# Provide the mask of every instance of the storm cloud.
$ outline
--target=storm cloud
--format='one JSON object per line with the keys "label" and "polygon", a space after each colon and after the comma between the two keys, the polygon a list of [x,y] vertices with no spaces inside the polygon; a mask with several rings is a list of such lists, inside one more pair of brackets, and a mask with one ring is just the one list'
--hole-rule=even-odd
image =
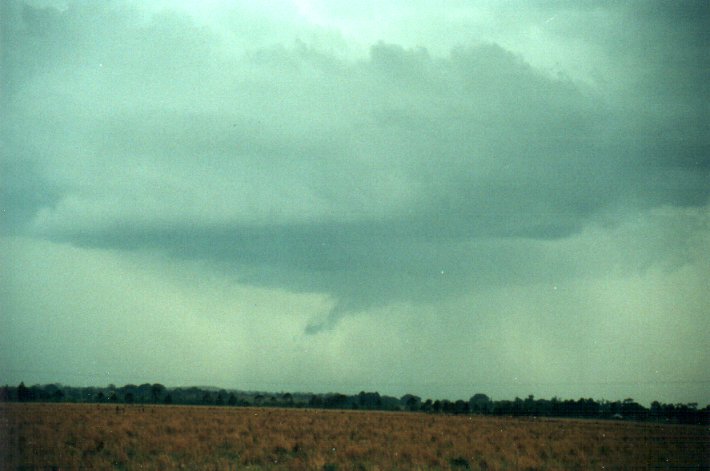
{"label": "storm cloud", "polygon": [[[480,320],[494,339],[515,318],[538,320],[543,344],[597,319],[599,307],[589,308],[589,299],[605,295],[625,305],[616,288],[587,293],[611,272],[621,288],[637,276],[678,280],[682,271],[691,287],[707,276],[709,170],[707,8],[692,2],[677,6],[664,3],[474,6],[453,2],[444,8],[424,2],[344,5],[286,1],[271,9],[226,2],[213,5],[113,2],[7,3],[3,5],[1,165],[3,225],[8,308],[19,310],[32,291],[18,280],[30,256],[42,258],[41,251],[75,251],[79,260],[125,258],[140,267],[158,265],[259,297],[270,290],[308,305],[298,313],[263,314],[265,324],[280,323],[305,346],[323,336],[358,337],[352,322],[373,327],[421,321]],[[700,286],[687,295],[696,301],[680,313],[681,323],[706,323],[707,295]],[[560,316],[555,323],[546,317],[542,292],[560,286],[575,291],[549,308]],[[227,302],[204,294],[211,284],[196,280],[201,287],[192,296],[211,300],[232,326]],[[698,339],[678,362],[708,355],[706,340]],[[411,332],[406,337],[417,345],[434,345],[440,334],[425,338]],[[566,368],[584,369],[585,350],[579,350]],[[173,321],[169,310],[149,308],[159,323]],[[285,348],[283,339],[266,342],[266,350]],[[531,299],[527,314],[515,307],[524,298]],[[194,322],[203,323],[208,309],[199,307]],[[487,336],[471,332],[471,343],[479,345]],[[68,288],[57,292],[58,299],[69,301]],[[707,380],[691,369],[684,378]],[[501,339],[486,355],[506,347]],[[17,358],[7,364],[22,370]],[[318,385],[330,381],[324,371]]]}

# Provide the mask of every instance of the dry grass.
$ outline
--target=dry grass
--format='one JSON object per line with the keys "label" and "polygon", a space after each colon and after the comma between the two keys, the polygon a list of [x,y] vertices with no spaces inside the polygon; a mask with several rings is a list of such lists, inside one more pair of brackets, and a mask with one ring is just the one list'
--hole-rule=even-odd
{"label": "dry grass", "polygon": [[599,421],[543,420],[459,416],[439,416],[409,413],[169,406],[114,406],[90,404],[28,404],[0,403],[0,469],[179,469],[337,469],[341,470],[444,469],[535,470],[662,468],[707,468],[709,464],[710,433],[706,427]]}

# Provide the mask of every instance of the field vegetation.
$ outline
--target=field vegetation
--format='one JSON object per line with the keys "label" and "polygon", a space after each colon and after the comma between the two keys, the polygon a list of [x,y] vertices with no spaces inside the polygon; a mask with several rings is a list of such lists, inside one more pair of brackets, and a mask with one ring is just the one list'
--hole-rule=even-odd
{"label": "field vegetation", "polygon": [[706,469],[709,465],[710,434],[705,426],[614,421],[439,415],[420,413],[299,409],[148,405],[0,403],[0,469],[326,469],[333,470],[445,469],[534,470],[661,468]]}

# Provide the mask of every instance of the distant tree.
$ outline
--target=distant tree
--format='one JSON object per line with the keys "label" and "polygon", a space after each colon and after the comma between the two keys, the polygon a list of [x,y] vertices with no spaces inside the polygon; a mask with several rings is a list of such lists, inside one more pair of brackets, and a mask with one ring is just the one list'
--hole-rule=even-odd
{"label": "distant tree", "polygon": [[361,391],[358,395],[358,404],[360,408],[367,409],[379,409],[382,404],[382,400],[380,394],[376,392],[367,392]]}
{"label": "distant tree", "polygon": [[164,396],[163,401],[164,404],[172,404],[173,400],[172,397],[173,396],[169,393]]}
{"label": "distant tree", "polygon": [[226,391],[222,390],[220,390],[217,395],[215,402],[216,405],[224,405],[225,399]]}
{"label": "distant tree", "polygon": [[229,406],[235,406],[237,402],[237,399],[234,393],[230,393],[228,398],[227,402]]}
{"label": "distant tree", "polygon": [[441,402],[441,412],[445,413],[446,414],[453,414],[454,412],[454,403],[447,399],[442,399]]}
{"label": "distant tree", "polygon": [[96,400],[101,403],[105,402],[105,394],[101,390],[96,396]]}
{"label": "distant tree", "polygon": [[141,403],[145,403],[150,401],[152,397],[153,393],[153,384],[145,383],[138,386],[137,391],[136,400]]}
{"label": "distant tree", "polygon": [[702,414],[699,414],[697,410],[697,403],[689,403],[687,404],[679,403],[675,405],[674,417],[677,422],[685,424],[690,424],[701,423]]}
{"label": "distant tree", "polygon": [[536,410],[537,412],[537,404],[535,400],[534,395],[530,394],[523,402],[523,412],[522,410],[523,415],[530,416],[537,415]]}
{"label": "distant tree", "polygon": [[651,404],[651,406],[649,412],[649,416],[655,420],[660,420],[662,416],[662,407],[659,401],[654,400]]}
{"label": "distant tree", "polygon": [[453,404],[452,412],[457,415],[464,414],[468,414],[470,410],[468,402],[461,400],[456,400]]}
{"label": "distant tree", "polygon": [[551,416],[551,401],[544,399],[537,399],[535,402],[533,414],[537,416]]}
{"label": "distant tree", "polygon": [[292,394],[288,393],[286,393],[282,395],[282,401],[288,406],[292,406],[293,404],[293,398]]}
{"label": "distant tree", "polygon": [[[125,403],[135,403],[138,397],[138,386],[133,384],[127,384],[118,390],[121,394]],[[130,402],[129,401],[130,398]]]}
{"label": "distant tree", "polygon": [[349,402],[348,396],[338,393],[327,395],[323,401],[323,407],[337,409],[348,408]]}
{"label": "distant tree", "polygon": [[501,400],[493,402],[493,406],[492,413],[496,415],[512,415],[513,411],[513,402],[509,400]]}
{"label": "distant tree", "polygon": [[46,384],[42,389],[40,395],[40,400],[46,401],[59,402],[62,396],[56,393],[61,390],[58,385],[54,384]]}
{"label": "distant tree", "polygon": [[18,385],[17,392],[17,397],[18,401],[23,402],[29,401],[32,399],[30,390],[25,386],[24,382],[22,382]]}
{"label": "distant tree", "polygon": [[469,407],[472,413],[486,413],[490,412],[491,404],[491,400],[486,394],[480,393],[475,393],[469,400]]}
{"label": "distant tree", "polygon": [[157,383],[156,383],[151,386],[151,395],[154,403],[158,403],[162,394],[163,394],[166,389],[164,385]]}
{"label": "distant tree", "polygon": [[405,394],[400,398],[400,402],[404,409],[408,411],[418,411],[421,406],[421,398],[417,396],[410,394]]}
{"label": "distant tree", "polygon": [[432,412],[433,407],[433,403],[431,399],[425,399],[427,400],[423,403],[422,404],[420,409],[424,412]]}
{"label": "distant tree", "polygon": [[318,395],[313,394],[310,398],[308,403],[309,407],[318,408],[323,406],[323,402],[322,398]]}
{"label": "distant tree", "polygon": [[627,418],[631,418],[639,420],[644,418],[647,416],[648,410],[639,404],[635,402],[632,398],[628,398],[623,401],[621,408],[621,415]]}
{"label": "distant tree", "polygon": [[595,401],[591,398],[583,399],[585,398],[580,398],[577,402],[577,415],[589,418],[598,416],[600,412],[600,405]]}
{"label": "distant tree", "polygon": [[202,397],[202,404],[210,404],[212,403],[212,399],[210,393],[207,391],[205,391]]}
{"label": "distant tree", "polygon": [[622,409],[622,403],[618,401],[608,402],[608,412],[609,416],[621,415]]}

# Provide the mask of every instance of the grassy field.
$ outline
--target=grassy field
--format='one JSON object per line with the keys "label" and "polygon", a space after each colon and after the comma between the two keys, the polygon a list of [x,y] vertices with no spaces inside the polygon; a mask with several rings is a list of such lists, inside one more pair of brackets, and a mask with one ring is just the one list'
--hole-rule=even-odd
{"label": "grassy field", "polygon": [[499,418],[471,416],[446,416],[406,413],[208,407],[75,404],[32,404],[0,403],[0,469],[253,469],[467,469],[542,469],[546,470],[655,468],[664,469],[707,469],[710,462],[710,433],[707,427],[604,421]]}

